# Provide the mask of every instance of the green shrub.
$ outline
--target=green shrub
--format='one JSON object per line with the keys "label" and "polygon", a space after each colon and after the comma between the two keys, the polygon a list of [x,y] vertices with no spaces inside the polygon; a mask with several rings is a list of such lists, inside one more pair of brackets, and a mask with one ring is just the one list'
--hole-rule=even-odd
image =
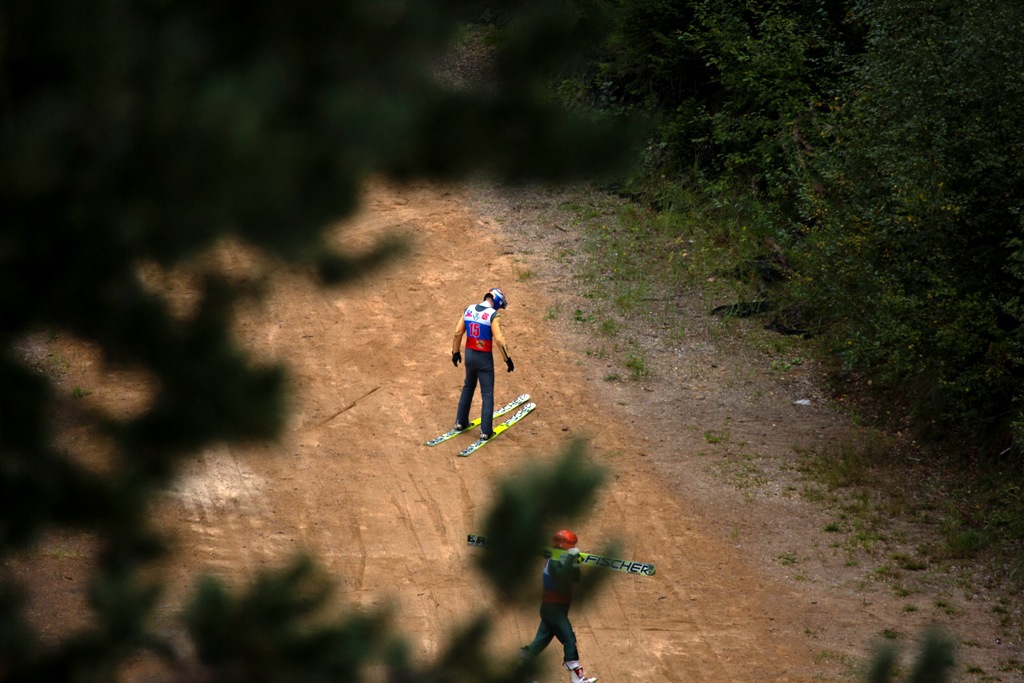
{"label": "green shrub", "polygon": [[834,349],[846,367],[907,391],[913,400],[915,424],[928,436],[939,438],[964,437],[977,450],[996,454],[1021,439],[1021,410],[1024,399],[1024,327],[1020,295],[1022,289],[1020,197],[1024,181],[1024,112],[1008,104],[1024,98],[1024,8],[989,0],[967,2],[860,2],[856,17],[869,29],[865,54],[822,129],[822,151],[812,161],[813,178],[801,188],[801,207],[806,233],[795,256],[800,270],[790,292],[832,325]]}

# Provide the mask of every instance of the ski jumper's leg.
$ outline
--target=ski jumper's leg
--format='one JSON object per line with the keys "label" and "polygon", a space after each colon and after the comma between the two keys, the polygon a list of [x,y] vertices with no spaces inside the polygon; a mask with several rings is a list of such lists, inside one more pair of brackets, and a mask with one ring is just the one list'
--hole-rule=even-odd
{"label": "ski jumper's leg", "polygon": [[535,656],[545,649],[553,638],[557,638],[563,645],[564,661],[572,661],[578,659],[578,653],[576,643],[576,638],[568,618],[568,606],[564,605],[548,603],[542,603],[540,610],[541,621],[534,639],[525,649]]}
{"label": "ski jumper's leg", "polygon": [[557,638],[563,644],[564,656],[564,661],[571,661],[578,660],[579,656],[577,646],[577,640],[568,617],[568,605],[550,605],[550,609],[546,611],[545,616],[547,622]]}
{"label": "ski jumper's leg", "polygon": [[477,374],[481,390],[482,410],[481,433],[486,434],[493,434],[494,389],[495,379],[493,356],[491,353],[479,353],[480,367]]}
{"label": "ski jumper's leg", "polygon": [[555,631],[544,615],[543,607],[542,605],[541,620],[535,637],[531,643],[524,648],[531,656],[536,656],[544,650],[555,636]]}
{"label": "ski jumper's leg", "polygon": [[465,378],[457,410],[456,422],[464,426],[469,424],[469,414],[476,388],[478,368],[473,361],[473,357],[479,354],[475,352],[467,349],[465,355],[464,363],[465,371]]}

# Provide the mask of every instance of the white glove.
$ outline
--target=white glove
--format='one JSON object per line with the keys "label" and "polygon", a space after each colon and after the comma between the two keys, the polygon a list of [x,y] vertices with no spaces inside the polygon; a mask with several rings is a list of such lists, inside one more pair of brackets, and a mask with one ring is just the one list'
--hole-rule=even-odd
{"label": "white glove", "polygon": [[578,559],[580,552],[578,548],[573,547],[568,550],[567,553],[569,555],[575,560]]}

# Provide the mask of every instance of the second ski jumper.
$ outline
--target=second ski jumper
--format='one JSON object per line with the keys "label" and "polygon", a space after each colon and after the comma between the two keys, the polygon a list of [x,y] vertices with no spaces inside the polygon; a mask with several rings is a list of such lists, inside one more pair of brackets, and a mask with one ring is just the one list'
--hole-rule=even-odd
{"label": "second ski jumper", "polygon": [[458,405],[455,430],[463,430],[469,423],[469,414],[477,384],[480,386],[482,403],[481,418],[481,438],[489,439],[493,434],[494,386],[494,365],[492,349],[496,346],[502,355],[509,373],[515,369],[501,326],[499,312],[507,306],[507,299],[500,289],[495,288],[488,291],[482,302],[466,308],[457,326],[452,345],[452,361],[456,368],[463,359],[461,354],[462,338],[466,336],[465,357],[465,380]]}
{"label": "second ski jumper", "polygon": [[572,596],[572,584],[580,579],[578,560],[580,552],[576,547],[579,538],[573,531],[560,530],[553,536],[553,546],[568,551],[558,559],[552,558],[545,562],[543,573],[543,596],[540,611],[540,623],[535,637],[531,643],[522,649],[522,657],[535,657],[546,648],[553,638],[557,638],[563,645],[564,667],[569,671],[571,683],[593,683],[598,679],[586,677],[579,659],[576,637],[568,617]]}

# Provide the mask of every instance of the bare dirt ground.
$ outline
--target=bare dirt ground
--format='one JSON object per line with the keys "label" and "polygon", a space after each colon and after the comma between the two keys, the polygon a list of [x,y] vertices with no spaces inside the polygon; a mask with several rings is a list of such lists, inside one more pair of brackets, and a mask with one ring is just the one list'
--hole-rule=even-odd
{"label": "bare dirt ground", "polygon": [[[595,352],[601,342],[571,312],[587,307],[562,254],[580,254],[572,221],[555,194],[373,184],[357,217],[337,229],[336,240],[347,248],[369,245],[389,231],[411,239],[410,254],[358,284],[335,291],[318,289],[301,271],[281,270],[264,305],[240,315],[239,339],[257,356],[284,360],[290,369],[294,396],[289,425],[276,443],[248,446],[220,445],[195,455],[157,514],[179,539],[164,614],[173,617],[196,572],[211,571],[237,581],[307,549],[336,577],[344,604],[395,607],[395,624],[419,657],[431,658],[458,624],[494,601],[475,569],[465,535],[478,532],[498,479],[557,455],[572,438],[587,438],[589,456],[610,473],[592,514],[576,526],[584,550],[620,539],[627,557],[657,564],[655,577],[614,575],[597,597],[572,612],[584,666],[603,682],[853,681],[858,665],[886,635],[907,651],[927,624],[946,624],[960,644],[960,680],[1023,680],[1005,664],[1023,658],[1020,641],[1002,631],[992,610],[995,598],[957,574],[895,577],[875,570],[886,558],[857,562],[825,529],[835,515],[798,495],[802,485],[791,463],[794,453],[857,437],[855,428],[824,399],[819,369],[809,362],[780,374],[750,342],[751,335],[770,335],[758,325],[708,317],[713,301],[691,301],[692,320],[681,338],[667,343],[664,329],[638,331],[647,354],[647,376],[608,382],[610,374],[626,375],[618,359]],[[466,435],[431,449],[421,444],[451,426],[464,372],[448,359],[452,333],[462,310],[494,286],[501,286],[511,302],[503,316],[517,370],[497,373],[497,405],[527,391],[539,406],[533,414],[468,459],[455,456],[472,438]],[[36,617],[54,632],[81,608],[85,576],[75,539],[53,540],[36,569]],[[63,348],[69,366],[63,384],[89,388],[84,400],[116,407],[147,392],[138,380],[108,373],[95,358]],[[530,640],[537,626],[536,605],[496,616],[495,653],[509,654]],[[229,271],[248,272],[256,257],[229,246],[216,256]],[[557,642],[544,653],[544,682],[567,681]],[[904,540],[912,548],[919,530],[906,529]],[[188,288],[170,282],[185,306]],[[911,590],[893,591],[896,580]]]}

